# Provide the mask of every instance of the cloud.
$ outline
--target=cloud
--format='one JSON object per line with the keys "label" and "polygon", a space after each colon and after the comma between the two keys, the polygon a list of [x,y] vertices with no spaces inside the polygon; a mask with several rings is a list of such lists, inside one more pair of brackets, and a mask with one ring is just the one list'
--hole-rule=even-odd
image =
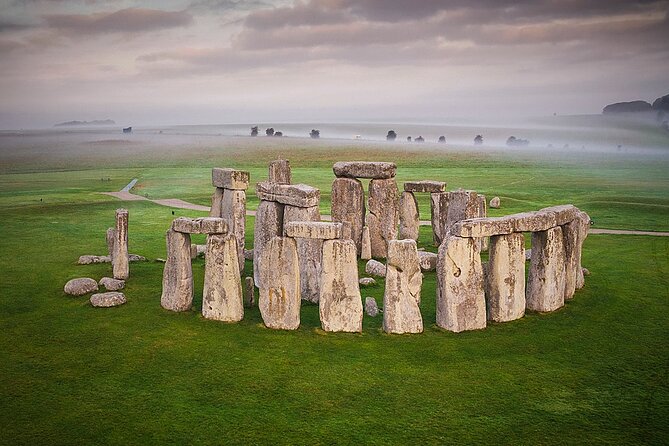
{"label": "cloud", "polygon": [[187,11],[167,11],[138,8],[128,8],[113,12],[103,12],[88,14],[57,14],[44,16],[44,20],[49,27],[73,34],[99,34],[122,33],[138,33],[187,26],[194,22],[192,17]]}

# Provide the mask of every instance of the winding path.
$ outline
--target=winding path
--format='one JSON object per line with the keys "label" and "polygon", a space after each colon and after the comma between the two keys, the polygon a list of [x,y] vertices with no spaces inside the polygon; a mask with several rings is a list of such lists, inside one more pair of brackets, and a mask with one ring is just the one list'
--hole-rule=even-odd
{"label": "winding path", "polygon": [[[102,192],[102,194],[108,195],[124,201],[141,201],[139,200],[150,201],[159,205],[168,207],[208,212],[210,211],[210,207],[191,203],[178,199],[165,199],[151,200],[145,197],[131,193],[130,191],[139,180],[135,178],[119,192]],[[644,231],[632,230],[600,229],[590,228],[589,234],[629,235],[658,236],[669,237],[669,232]],[[432,221],[421,220],[419,225],[426,226],[430,226]],[[252,210],[246,210],[246,216],[255,216],[256,212]],[[328,215],[321,215],[323,221],[330,221],[331,217]]]}

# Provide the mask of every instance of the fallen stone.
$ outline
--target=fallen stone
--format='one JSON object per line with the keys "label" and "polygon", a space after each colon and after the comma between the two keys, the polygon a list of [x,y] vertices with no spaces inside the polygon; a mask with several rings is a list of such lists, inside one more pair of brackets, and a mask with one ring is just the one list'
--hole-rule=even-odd
{"label": "fallen stone", "polygon": [[486,327],[486,305],[484,293],[484,281],[478,241],[474,239],[447,235],[438,251],[437,279],[436,323],[440,327],[453,332],[458,332],[469,330],[482,329]]}
{"label": "fallen stone", "polygon": [[376,317],[379,313],[379,309],[376,300],[372,297],[366,297],[365,300],[365,312],[368,316],[372,317]]}
{"label": "fallen stone", "polygon": [[228,231],[228,225],[225,219],[213,217],[204,217],[193,219],[185,217],[179,217],[172,221],[172,230],[177,232],[189,234],[226,234]]}
{"label": "fallen stone", "polygon": [[315,221],[292,221],[286,223],[284,226],[284,230],[285,236],[296,238],[319,239],[323,240],[338,239],[342,237],[342,223],[335,223]]}
{"label": "fallen stone", "polygon": [[77,263],[81,265],[93,264],[100,263],[109,263],[112,261],[110,256],[87,255],[83,255],[79,257],[79,258]]}
{"label": "fallen stone", "polygon": [[87,294],[94,291],[98,291],[98,283],[94,279],[90,278],[77,278],[69,280],[65,285],[64,292],[67,294],[75,296],[79,296]]}
{"label": "fallen stone", "polygon": [[361,244],[361,253],[360,257],[364,260],[369,260],[372,258],[371,253],[371,243],[369,231],[369,226],[364,226],[362,231]]}
{"label": "fallen stone", "polygon": [[565,287],[565,251],[562,230],[559,226],[547,230],[532,233],[532,254],[526,292],[526,308],[533,311],[548,312],[556,310],[564,305]]}
{"label": "fallen stone", "polygon": [[385,277],[386,273],[386,266],[382,263],[371,258],[366,264],[365,268],[365,272],[368,274],[380,277]]}
{"label": "fallen stone", "polygon": [[583,267],[581,269],[584,276],[590,276],[591,274],[591,273],[587,268]]}
{"label": "fallen stone", "polygon": [[303,184],[288,185],[266,182],[261,182],[256,184],[256,195],[261,200],[278,202],[285,205],[308,208],[309,207],[318,206],[320,199],[320,191],[313,187]]}
{"label": "fallen stone", "polygon": [[261,200],[256,211],[254,230],[253,266],[254,272],[254,280],[257,288],[261,288],[259,269],[260,259],[264,251],[270,240],[274,237],[282,235],[283,227],[283,221],[284,205],[276,202]]}
{"label": "fallen stone", "polygon": [[407,239],[418,240],[420,220],[419,215],[418,204],[413,192],[406,192],[406,191],[401,194],[399,204],[399,239]]}
{"label": "fallen stone", "polygon": [[117,291],[123,289],[125,285],[125,281],[108,277],[104,277],[100,279],[99,284],[100,286],[104,286],[107,291]]}
{"label": "fallen stone", "polygon": [[[320,295],[319,288],[319,279],[321,271],[321,267],[323,240],[316,239],[296,238],[298,254],[298,260],[300,271],[301,298],[310,302],[317,303]],[[316,222],[320,220],[320,212],[318,207],[314,206],[309,208],[297,207],[286,205],[284,209],[284,227],[288,226],[292,222]]]}
{"label": "fallen stone", "polygon": [[252,307],[256,304],[255,289],[254,281],[253,277],[245,277],[244,282],[244,306],[248,308]]}
{"label": "fallen stone", "polygon": [[351,239],[346,240],[328,240],[323,243],[323,259],[320,280],[319,312],[322,329],[327,332],[362,332],[363,307],[358,283],[357,250],[355,244]]}
{"label": "fallen stone", "polygon": [[358,178],[381,179],[387,179],[394,178],[396,173],[396,164],[388,162],[375,162],[353,161],[351,162],[338,162],[333,165],[333,171],[336,177]]}
{"label": "fallen stone", "polygon": [[129,254],[128,258],[129,262],[142,262],[147,261],[146,257],[140,255],[134,254]]}
{"label": "fallen stone", "polygon": [[435,271],[437,263],[438,255],[435,253],[422,251],[418,251],[419,263],[422,271]]}
{"label": "fallen stone", "polygon": [[93,307],[100,307],[105,308],[119,306],[124,304],[128,301],[125,296],[122,292],[110,291],[111,292],[93,294],[90,299],[90,302]]}
{"label": "fallen stone", "polygon": [[236,237],[232,234],[212,234],[207,237],[207,244],[202,307],[202,314],[204,318],[227,322],[237,322],[243,319],[244,314],[243,305],[243,300],[238,258],[238,252],[236,244]]}
{"label": "fallen stone", "polygon": [[223,197],[222,204],[221,217],[226,221],[229,232],[235,236],[237,242],[236,244],[238,251],[237,256],[239,264],[239,270],[243,272],[244,266],[245,232],[246,214],[246,193],[242,190],[226,190]]}
{"label": "fallen stone", "polygon": [[289,161],[280,159],[271,161],[269,165],[269,182],[281,184],[291,184],[291,169]]}
{"label": "fallen stone", "polygon": [[364,190],[361,182],[357,179],[345,178],[337,178],[332,182],[331,197],[331,211],[332,221],[344,223],[347,229],[342,238],[350,238],[355,242],[358,254],[362,252],[362,235],[365,219],[365,205]]}
{"label": "fallen stone", "polygon": [[190,257],[190,234],[175,231],[170,229],[166,232],[167,260],[164,266],[161,301],[161,306],[167,310],[179,312],[191,309],[193,298],[193,280],[192,267]]}
{"label": "fallen stone", "polygon": [[423,329],[423,324],[419,306],[421,298],[422,276],[420,269],[416,244],[415,240],[390,240],[388,248],[387,268],[383,301],[384,312],[383,323],[383,330],[387,333],[401,334],[406,333],[421,333]]}
{"label": "fallen stone", "polygon": [[369,188],[367,225],[369,229],[371,245],[371,251],[372,257],[381,258],[385,258],[387,253],[387,245],[390,240],[395,240],[397,236],[397,232],[399,216],[399,198],[396,181],[393,178],[389,179],[374,179],[370,181]]}
{"label": "fallen stone", "polygon": [[404,182],[404,191],[408,192],[423,193],[434,193],[441,192],[445,191],[446,183],[438,181],[423,180],[423,181]]}
{"label": "fallen stone", "polygon": [[248,187],[250,179],[250,175],[248,171],[243,171],[227,168],[212,168],[212,184],[214,187],[232,190],[246,190]]}
{"label": "fallen stone", "polygon": [[244,250],[244,254],[243,256],[245,260],[250,260],[252,261],[254,257],[254,250],[252,249],[246,249]]}
{"label": "fallen stone", "polygon": [[530,261],[531,259],[532,251],[531,249],[527,249],[523,252],[525,252],[525,261]]}
{"label": "fallen stone", "polygon": [[155,261],[159,263],[166,263],[166,259],[160,258],[156,258]]}
{"label": "fallen stone", "polygon": [[298,328],[300,323],[300,306],[301,300],[300,291],[299,268],[296,240],[286,237],[273,237],[262,253],[260,264],[261,285],[258,304],[264,323],[268,328],[277,329],[294,330]]}
{"label": "fallen stone", "polygon": [[222,202],[224,194],[225,189],[218,187],[216,187],[212,196],[212,204],[210,210],[209,216],[219,218],[223,215],[221,213],[222,211]]}
{"label": "fallen stone", "polygon": [[370,277],[364,277],[359,279],[359,284],[362,286],[366,286],[364,287],[376,285],[376,283],[377,283],[375,279]]}
{"label": "fallen stone", "polygon": [[496,196],[491,199],[489,203],[489,207],[492,208],[496,209],[500,208],[500,198]]}
{"label": "fallen stone", "polygon": [[513,233],[513,234],[494,236],[490,238],[489,259],[485,272],[485,290],[487,310],[487,319],[499,322],[505,322],[521,318],[525,312],[525,264],[524,237],[522,233]]}
{"label": "fallen stone", "polygon": [[125,209],[117,209],[115,214],[116,222],[114,234],[116,236],[114,242],[114,252],[112,258],[113,277],[117,279],[126,280],[129,276],[128,239],[128,211]]}

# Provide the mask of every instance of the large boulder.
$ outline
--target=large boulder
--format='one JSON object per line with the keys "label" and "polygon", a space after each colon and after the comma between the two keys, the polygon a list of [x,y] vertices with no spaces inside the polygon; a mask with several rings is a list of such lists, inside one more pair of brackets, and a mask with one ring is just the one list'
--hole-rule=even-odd
{"label": "large boulder", "polygon": [[379,313],[379,309],[376,300],[372,297],[366,297],[365,300],[365,312],[368,316],[372,317],[376,317]]}
{"label": "large boulder", "polygon": [[99,284],[100,286],[104,286],[107,291],[117,291],[123,289],[125,285],[125,281],[108,277],[104,277],[100,279]]}
{"label": "large boulder", "polygon": [[368,274],[380,277],[385,277],[386,273],[386,266],[382,263],[374,259],[370,259],[366,264],[365,268],[365,272]]}
{"label": "large boulder", "polygon": [[122,292],[113,291],[109,292],[93,294],[90,299],[91,306],[105,308],[119,306],[125,304],[127,301],[125,296]]}
{"label": "large boulder", "polygon": [[98,282],[91,278],[76,278],[70,280],[65,284],[64,291],[67,294],[75,296],[79,296],[87,294],[94,291],[98,291]]}

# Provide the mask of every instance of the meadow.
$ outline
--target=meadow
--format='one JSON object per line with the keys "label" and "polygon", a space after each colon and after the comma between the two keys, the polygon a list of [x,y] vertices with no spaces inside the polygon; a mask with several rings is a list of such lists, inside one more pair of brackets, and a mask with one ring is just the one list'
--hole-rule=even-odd
{"label": "meadow", "polygon": [[[134,178],[140,179],[133,192],[151,198],[178,198],[199,204],[210,205],[212,167],[234,167],[251,171],[252,183],[267,178],[267,162],[280,156],[291,160],[293,179],[322,189],[321,212],[328,214],[332,163],[343,159],[396,161],[399,181],[427,179],[447,181],[449,189],[464,188],[501,198],[502,206],[489,215],[502,215],[570,202],[589,213],[596,228],[669,231],[669,152],[507,150],[459,146],[415,145],[341,141],[199,136],[165,140],[160,137],[130,140],[84,132],[22,136],[0,135],[0,253],[0,444],[646,444],[669,443],[669,237],[590,235],[585,243],[583,263],[591,272],[584,286],[563,309],[551,314],[531,314],[514,322],[490,325],[484,330],[454,334],[435,327],[436,276],[426,272],[422,292],[423,335],[384,335],[380,317],[364,317],[362,334],[331,334],[320,330],[317,305],[303,304],[301,327],[294,333],[264,329],[258,308],[247,309],[241,324],[226,324],[202,319],[200,312],[204,260],[194,261],[195,299],[194,310],[176,315],[159,307],[163,264],[154,260],[165,255],[164,234],[174,216],[200,216],[204,213],[163,207],[147,201],[123,202],[99,193],[119,190]],[[67,279],[111,275],[111,265],[76,265],[81,254],[105,254],[105,229],[113,224],[115,208],[125,207],[130,211],[129,250],[150,259],[132,265],[125,291],[129,303],[114,309],[93,309],[86,298],[67,297],[62,290]],[[382,303],[383,279],[360,292]],[[433,251],[430,228],[422,226],[419,247]],[[427,197],[419,197],[422,220],[430,218]],[[252,246],[253,217],[247,217],[247,246]],[[248,209],[258,206],[253,187],[248,192]],[[252,275],[252,264],[247,260],[244,275]]]}

